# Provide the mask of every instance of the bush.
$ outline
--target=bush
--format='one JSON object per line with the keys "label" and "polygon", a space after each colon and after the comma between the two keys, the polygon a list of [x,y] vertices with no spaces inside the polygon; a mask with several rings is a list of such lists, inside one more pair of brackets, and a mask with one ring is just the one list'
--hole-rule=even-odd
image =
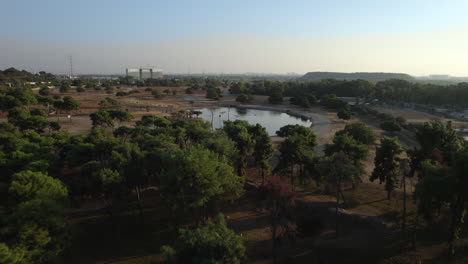
{"label": "bush", "polygon": [[221,92],[222,91],[218,88],[209,88],[207,89],[206,98],[211,99],[218,100],[222,97]]}
{"label": "bush", "polygon": [[347,120],[351,119],[351,112],[348,110],[343,108],[338,111],[337,115],[340,119]]}
{"label": "bush", "polygon": [[160,99],[158,98],[162,98],[163,96],[159,90],[155,89],[156,90],[152,90],[152,92],[151,92],[154,97]]}
{"label": "bush", "polygon": [[50,93],[50,89],[47,87],[42,87],[41,89],[40,87],[39,94],[43,96],[48,96]]}
{"label": "bush", "polygon": [[122,92],[120,91],[116,93],[116,96],[122,97],[120,96],[126,96],[130,94],[126,92]]}
{"label": "bush", "polygon": [[223,215],[219,215],[217,222],[208,224],[194,229],[181,229],[180,234],[173,247],[165,246],[161,247],[161,250],[166,257],[169,263],[220,263],[241,264],[244,257],[246,249],[242,238],[227,227]]}
{"label": "bush", "polygon": [[362,144],[367,144],[365,145],[373,144],[375,143],[376,137],[376,136],[373,131],[364,124],[365,123],[359,122],[355,122],[357,123],[347,124],[343,130],[337,132],[336,134],[338,135],[345,134],[345,133],[352,137],[357,141]]}
{"label": "bush", "polygon": [[392,119],[393,120],[387,120],[380,124],[380,127],[384,130],[390,132],[396,132],[401,130],[401,126],[400,125],[396,120]]}
{"label": "bush", "polygon": [[186,94],[193,94],[194,93],[194,89],[189,87],[189,89],[188,87],[185,91]]}
{"label": "bush", "polygon": [[340,109],[344,108],[349,109],[349,107],[348,103],[344,101],[337,98],[336,97],[334,94],[328,94],[330,95],[326,95],[322,96],[320,103],[322,105],[328,108],[335,109]]}
{"label": "bush", "polygon": [[252,96],[247,94],[240,94],[240,95],[236,97],[236,101],[239,102],[244,102],[242,103],[249,102],[252,100]]}
{"label": "bush", "polygon": [[283,98],[282,94],[276,93],[272,94],[268,99],[269,103],[274,104],[279,104],[283,102]]}
{"label": "bush", "polygon": [[75,90],[80,93],[82,92],[85,92],[85,89],[83,87],[79,87]]}
{"label": "bush", "polygon": [[68,92],[70,90],[70,86],[68,84],[64,84],[60,86],[59,91],[62,93]]}

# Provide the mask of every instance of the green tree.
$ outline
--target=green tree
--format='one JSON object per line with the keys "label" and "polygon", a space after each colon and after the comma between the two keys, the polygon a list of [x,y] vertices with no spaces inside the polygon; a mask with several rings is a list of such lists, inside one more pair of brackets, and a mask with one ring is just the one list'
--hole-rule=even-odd
{"label": "green tree", "polygon": [[344,108],[340,109],[337,113],[338,118],[345,120],[347,120],[351,119],[351,112],[348,110]]}
{"label": "green tree", "polygon": [[[68,195],[67,189],[60,181],[40,172],[26,171],[22,171],[13,175],[12,180],[8,188],[9,200],[8,214],[2,217],[7,226],[2,233],[2,237],[9,248],[9,255],[21,263],[50,263],[54,261],[60,253],[64,251],[66,244],[67,235],[66,228],[67,226],[66,221],[62,214],[64,204]],[[0,257],[1,255],[5,252],[0,252]]]}
{"label": "green tree", "polygon": [[25,124],[24,123],[30,116],[30,114],[28,110],[22,107],[14,107],[8,111],[8,122],[18,127],[23,127],[21,126]]}
{"label": "green tree", "polygon": [[390,132],[397,132],[401,130],[401,126],[400,125],[396,120],[392,119],[390,120],[388,120],[381,123],[380,126],[383,130]]}
{"label": "green tree", "polygon": [[110,110],[108,111],[110,116],[113,120],[117,120],[119,123],[119,127],[122,122],[127,122],[132,120],[133,118],[133,117],[128,111],[120,110]]}
{"label": "green tree", "polygon": [[321,177],[321,181],[335,187],[336,203],[335,211],[336,215],[336,226],[335,224],[336,237],[340,236],[339,235],[339,210],[340,198],[342,198],[346,205],[346,201],[343,192],[343,187],[347,184],[357,184],[360,180],[360,170],[353,163],[343,152],[333,154],[332,156],[322,158],[318,165],[318,170]]}
{"label": "green tree", "polygon": [[214,152],[225,157],[227,162],[233,166],[237,163],[239,153],[236,147],[236,143],[227,136],[223,130],[217,130],[209,137],[204,139],[201,143],[201,145]]}
{"label": "green tree", "polygon": [[40,133],[44,131],[44,129],[48,127],[49,125],[49,123],[45,117],[41,116],[32,116],[27,119],[21,124],[21,129],[24,130],[33,130],[36,132]]}
{"label": "green tree", "polygon": [[102,192],[103,198],[106,203],[106,208],[108,213],[111,217],[113,216],[112,209],[115,203],[115,201],[122,200],[126,193],[127,193],[124,184],[124,178],[120,175],[118,171],[113,170],[105,168],[101,170],[99,176],[102,183]]}
{"label": "green tree", "polygon": [[206,216],[206,210],[208,206],[213,206],[221,198],[230,198],[237,197],[240,193],[243,187],[243,178],[235,175],[232,167],[226,162],[225,158],[218,155],[200,146],[194,146],[177,152],[166,169],[162,171],[160,178],[161,184],[161,192],[164,199],[175,209],[180,209],[184,210],[191,209],[201,209],[200,216],[202,217]]}
{"label": "green tree", "polygon": [[206,94],[206,98],[215,100],[219,100],[222,96],[221,91],[219,88],[208,88]]}
{"label": "green tree", "polygon": [[234,141],[239,152],[239,159],[237,163],[237,174],[240,176],[245,176],[245,169],[247,165],[247,158],[252,152],[255,143],[253,138],[249,131],[250,124],[248,122],[239,120],[233,121],[224,121],[224,125],[223,129],[226,133],[230,139]]}
{"label": "green tree", "polygon": [[263,197],[264,206],[270,213],[270,223],[272,235],[272,248],[273,262],[276,263],[277,250],[278,242],[283,239],[289,239],[294,241],[296,235],[296,231],[294,227],[295,221],[293,208],[294,209],[296,194],[293,190],[291,184],[290,186],[284,178],[277,176],[273,176],[266,184],[262,184],[259,190]]}
{"label": "green tree", "polygon": [[262,178],[262,185],[265,181],[265,172],[269,170],[270,168],[269,162],[274,153],[274,148],[271,142],[271,139],[267,132],[265,128],[258,124],[250,129],[252,135],[255,143],[253,150],[253,155],[257,164],[260,164],[261,169],[260,174]]}
{"label": "green tree", "polygon": [[163,95],[161,93],[158,89],[153,89],[151,92],[151,93],[154,97],[158,99],[163,97]]}
{"label": "green tree", "polygon": [[468,197],[466,193],[466,188],[468,188],[468,166],[466,161],[468,160],[468,150],[464,149],[453,154],[453,163],[449,166],[436,161],[426,160],[422,161],[422,176],[415,189],[415,196],[419,202],[418,209],[427,219],[431,219],[433,214],[439,211],[445,205],[449,205],[450,211],[450,223],[448,229],[448,239],[449,253],[454,256],[455,250],[454,243],[460,236],[463,225],[466,212]]}
{"label": "green tree", "polygon": [[47,87],[41,87],[39,91],[39,94],[43,96],[47,96],[50,95],[50,89]]}
{"label": "green tree", "polygon": [[287,137],[284,141],[280,143],[278,150],[281,152],[280,161],[275,169],[276,171],[285,170],[289,170],[289,175],[290,175],[293,188],[295,188],[295,170],[296,165],[299,165],[299,175],[303,180],[304,174],[304,168],[307,162],[311,160],[314,155],[314,149],[317,144],[315,134],[309,128],[298,125],[288,125],[281,128],[276,132],[278,136]]}
{"label": "green tree", "polygon": [[91,114],[90,113],[90,117],[92,122],[93,127],[97,126],[106,127],[113,127],[114,125],[113,119],[112,118],[108,111],[104,110],[100,110],[96,112]]}
{"label": "green tree", "polygon": [[373,144],[375,143],[376,137],[375,133],[368,127],[363,123],[361,122],[354,122],[356,123],[347,124],[343,130],[339,131],[336,133],[337,135],[346,133],[347,134],[352,137],[357,141],[362,144],[368,145]]}
{"label": "green tree", "polygon": [[385,182],[385,188],[387,192],[387,199],[390,199],[392,191],[397,187],[398,178],[400,174],[399,164],[398,160],[400,155],[403,151],[403,149],[396,138],[385,137],[381,139],[381,143],[376,152],[375,162],[375,167],[371,176],[370,175],[370,180],[373,181],[379,179],[380,183]]}
{"label": "green tree", "polygon": [[161,250],[167,259],[167,263],[195,264],[210,263],[225,263],[238,264],[243,263],[246,251],[243,239],[228,228],[223,215],[218,215],[218,222],[212,222],[195,229],[180,229],[179,236],[172,247],[168,246],[163,246]]}
{"label": "green tree", "polygon": [[103,100],[100,101],[99,105],[99,109],[102,110],[119,109],[121,108],[121,104],[116,100],[108,97]]}
{"label": "green tree", "polygon": [[59,90],[62,94],[63,93],[69,92],[70,88],[70,84],[68,83],[62,83],[60,87],[59,86]]}
{"label": "green tree", "polygon": [[421,147],[419,155],[421,156],[420,161],[427,159],[434,159],[435,157],[436,150],[440,151],[442,155],[444,160],[450,164],[451,162],[452,153],[454,153],[461,150],[464,143],[462,139],[459,138],[455,130],[453,130],[450,123],[445,124],[445,125],[440,122],[427,122],[418,128],[416,133],[416,137]]}
{"label": "green tree", "polygon": [[368,156],[368,147],[365,145],[360,143],[352,137],[345,133],[337,134],[333,137],[333,144],[325,144],[325,153],[328,157],[336,153],[343,152],[349,159],[353,161],[354,165],[358,168],[362,169],[363,167],[362,161]]}
{"label": "green tree", "polygon": [[242,102],[244,103],[249,102],[253,99],[252,98],[250,95],[246,94],[240,94],[240,95],[236,97],[236,101],[238,102]]}
{"label": "green tree", "polygon": [[70,96],[67,96],[63,97],[63,102],[62,109],[68,112],[70,111],[74,111],[79,109],[80,105],[80,103],[72,97]]}

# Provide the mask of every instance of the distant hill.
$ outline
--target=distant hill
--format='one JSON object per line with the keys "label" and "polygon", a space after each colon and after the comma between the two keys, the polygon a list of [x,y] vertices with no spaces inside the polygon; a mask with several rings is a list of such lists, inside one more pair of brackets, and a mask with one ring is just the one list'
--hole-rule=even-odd
{"label": "distant hill", "polygon": [[377,82],[386,80],[391,79],[400,79],[414,82],[416,79],[408,74],[398,73],[390,73],[368,72],[345,73],[337,72],[308,72],[303,76],[297,79],[300,81],[305,81],[303,82],[312,81],[317,81],[325,79],[348,80],[362,79],[367,80],[373,82]]}
{"label": "distant hill", "polygon": [[28,72],[24,70],[18,70],[14,68],[9,68],[4,70],[0,70],[0,84],[12,83],[16,84],[17,83],[27,82],[48,81],[53,81],[56,79],[54,75],[49,73],[44,72],[42,71],[37,74],[35,74]]}

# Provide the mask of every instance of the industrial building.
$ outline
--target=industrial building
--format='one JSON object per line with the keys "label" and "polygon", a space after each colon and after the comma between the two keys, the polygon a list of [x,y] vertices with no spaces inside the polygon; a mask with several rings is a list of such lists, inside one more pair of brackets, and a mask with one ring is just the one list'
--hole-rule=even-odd
{"label": "industrial building", "polygon": [[163,78],[163,71],[155,68],[143,68],[139,67],[141,68],[127,68],[126,71],[126,76],[128,77],[132,77],[136,80],[154,79]]}

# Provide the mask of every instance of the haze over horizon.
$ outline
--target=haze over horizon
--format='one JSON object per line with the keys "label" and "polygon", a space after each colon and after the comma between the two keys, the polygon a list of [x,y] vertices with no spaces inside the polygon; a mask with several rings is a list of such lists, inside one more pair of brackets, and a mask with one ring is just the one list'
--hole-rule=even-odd
{"label": "haze over horizon", "polygon": [[150,65],[158,67],[169,73],[199,73],[203,72],[234,73],[256,72],[261,73],[282,73],[293,72],[301,74],[311,71],[360,72],[397,72],[420,76],[432,74],[447,74],[455,76],[468,76],[468,18],[464,13],[468,8],[468,1],[456,0],[447,4],[436,0],[390,1],[372,1],[368,0],[350,1],[239,1],[225,3],[221,1],[159,1],[143,0],[135,2],[102,0],[62,1],[56,0],[34,1],[18,0],[3,2],[0,14],[0,69],[14,67],[35,72],[42,70],[54,73],[68,73],[68,55],[73,55],[74,72],[79,74],[94,73],[124,73],[125,68]]}

